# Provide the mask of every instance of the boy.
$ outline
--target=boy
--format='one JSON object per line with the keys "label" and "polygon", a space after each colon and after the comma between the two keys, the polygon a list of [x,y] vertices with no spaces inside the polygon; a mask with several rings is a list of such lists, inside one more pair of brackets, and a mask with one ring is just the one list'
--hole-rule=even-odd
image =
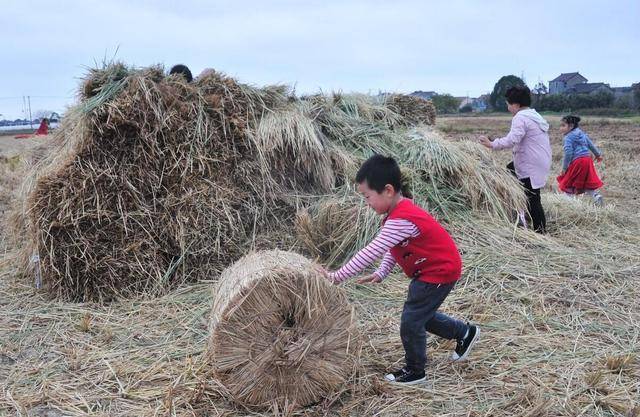
{"label": "boy", "polygon": [[410,196],[406,189],[402,190],[400,169],[394,159],[375,154],[363,164],[356,176],[357,188],[366,200],[368,205],[380,215],[385,215],[382,227],[376,238],[337,271],[329,273],[329,279],[338,284],[358,274],[384,254],[380,267],[372,274],[359,279],[357,283],[380,283],[397,263],[411,280],[401,318],[401,337],[405,353],[406,366],[385,376],[388,381],[405,384],[415,384],[425,380],[426,351],[426,331],[444,338],[457,340],[457,345],[452,357],[455,361],[465,359],[481,333],[478,326],[457,320],[437,311],[461,275],[462,261],[456,246],[449,234],[435,219],[405,196]]}

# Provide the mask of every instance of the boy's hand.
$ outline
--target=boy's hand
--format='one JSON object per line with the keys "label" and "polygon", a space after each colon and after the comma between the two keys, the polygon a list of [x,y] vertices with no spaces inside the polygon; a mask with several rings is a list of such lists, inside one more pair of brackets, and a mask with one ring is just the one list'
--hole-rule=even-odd
{"label": "boy's hand", "polygon": [[382,280],[378,275],[374,274],[370,274],[355,281],[359,284],[379,283],[383,281]]}
{"label": "boy's hand", "polygon": [[484,146],[490,149],[492,149],[492,142],[488,136],[481,135],[479,138],[479,142]]}
{"label": "boy's hand", "polygon": [[331,276],[329,271],[323,268],[321,270],[323,277],[331,283],[335,285],[337,285],[341,283],[336,281],[331,277]]}

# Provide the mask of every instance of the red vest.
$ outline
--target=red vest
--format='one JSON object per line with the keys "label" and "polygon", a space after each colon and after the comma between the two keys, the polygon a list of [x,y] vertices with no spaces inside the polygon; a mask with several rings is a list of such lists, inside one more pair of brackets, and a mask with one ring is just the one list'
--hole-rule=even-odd
{"label": "red vest", "polygon": [[439,284],[453,283],[460,278],[462,270],[462,261],[456,245],[446,230],[429,214],[410,200],[405,198],[398,203],[385,219],[383,223],[390,219],[404,219],[414,224],[419,229],[419,237],[411,238],[405,240],[394,247],[390,251],[395,260],[408,277],[417,279],[424,282]]}

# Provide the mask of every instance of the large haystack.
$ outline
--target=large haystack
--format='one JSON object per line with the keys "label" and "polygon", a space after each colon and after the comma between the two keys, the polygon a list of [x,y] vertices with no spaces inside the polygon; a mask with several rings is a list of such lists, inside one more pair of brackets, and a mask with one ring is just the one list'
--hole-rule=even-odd
{"label": "large haystack", "polygon": [[358,163],[375,152],[394,156],[413,174],[416,193],[425,197],[429,207],[447,216],[456,211],[481,210],[503,218],[522,205],[523,194],[517,182],[485,161],[475,148],[466,157],[427,126],[412,126],[418,120],[399,114],[389,102],[362,95],[321,95],[297,98],[282,86],[254,88],[212,71],[188,84],[182,77],[165,76],[161,68],[133,70],[119,64],[92,71],[81,87],[81,103],[69,113],[54,139],[56,146],[49,157],[39,162],[32,177],[25,183],[23,203],[17,208],[22,267],[31,276],[34,271],[28,260],[38,254],[45,289],[53,295],[72,300],[107,300],[134,295],[162,293],[185,281],[211,279],[250,248],[290,247],[294,240],[291,234],[297,210],[350,183]]}
{"label": "large haystack", "polygon": [[237,402],[243,405],[258,407],[277,407],[306,406],[328,396],[342,387],[354,371],[355,357],[358,350],[353,307],[349,303],[345,294],[327,281],[318,265],[295,253],[280,251],[266,251],[249,254],[224,271],[213,295],[214,300],[210,323],[210,357],[217,377]]}
{"label": "large haystack", "polygon": [[28,235],[24,259],[39,252],[45,287],[53,294],[76,300],[104,299],[135,294],[161,292],[181,281],[208,277],[238,257],[248,241],[268,223],[270,205],[292,215],[295,209],[285,204],[272,204],[279,197],[272,191],[278,186],[263,174],[266,168],[246,130],[268,105],[273,109],[287,100],[282,89],[253,89],[213,72],[191,85],[178,77],[164,77],[158,69],[128,71],[120,65],[93,73],[83,87],[84,100],[72,113],[58,134],[59,148],[42,166],[28,189],[24,208]]}

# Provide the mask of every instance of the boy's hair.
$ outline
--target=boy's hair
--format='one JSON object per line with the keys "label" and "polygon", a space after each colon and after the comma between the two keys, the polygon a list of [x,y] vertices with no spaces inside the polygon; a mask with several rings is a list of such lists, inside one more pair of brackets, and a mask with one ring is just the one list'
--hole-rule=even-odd
{"label": "boy's hair", "polygon": [[509,104],[518,104],[523,107],[529,107],[531,104],[531,94],[530,89],[526,86],[514,86],[507,89],[505,96],[506,100]]}
{"label": "boy's hair", "polygon": [[183,75],[186,80],[186,81],[190,83],[193,79],[192,73],[191,72],[188,67],[182,64],[178,64],[173,66],[169,72],[170,75],[175,74],[179,74]]}
{"label": "boy's hair", "polygon": [[387,184],[392,185],[396,192],[401,192],[406,197],[411,198],[411,194],[406,180],[403,176],[399,167],[394,158],[376,154],[371,157],[364,162],[356,174],[356,182],[360,184],[366,181],[369,188],[379,193],[382,192]]}
{"label": "boy's hair", "polygon": [[581,119],[580,117],[573,115],[569,115],[562,117],[562,121],[569,125],[573,125],[572,130],[578,127]]}

